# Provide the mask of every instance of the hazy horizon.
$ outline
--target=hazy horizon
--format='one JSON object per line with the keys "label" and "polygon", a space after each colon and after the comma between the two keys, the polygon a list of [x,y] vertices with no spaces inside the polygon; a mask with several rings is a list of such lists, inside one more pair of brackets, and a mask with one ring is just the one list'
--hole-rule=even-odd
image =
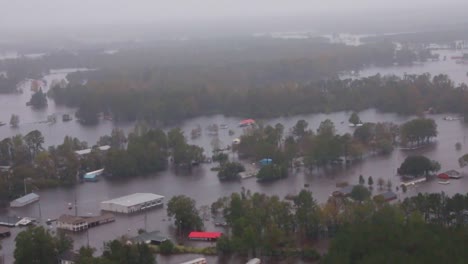
{"label": "hazy horizon", "polygon": [[171,1],[151,0],[130,1],[126,0],[39,0],[17,0],[13,1],[1,0],[2,10],[6,10],[0,18],[0,30],[32,30],[48,28],[66,29],[96,25],[122,25],[159,24],[168,26],[188,23],[203,23],[208,21],[255,20],[276,17],[290,18],[299,17],[306,17],[316,20],[342,17],[351,18],[355,15],[357,20],[363,20],[362,14],[370,21],[378,21],[383,17],[387,19],[404,19],[413,20],[418,17],[427,20],[451,21],[459,15],[462,20],[465,11],[468,7],[468,2],[460,0],[439,0],[413,1],[409,2],[401,0],[388,1],[374,0],[356,0],[352,1],[340,0],[319,1],[315,0],[295,0],[286,2],[279,0],[256,0],[252,1],[242,0],[233,1],[229,0],[175,0]]}

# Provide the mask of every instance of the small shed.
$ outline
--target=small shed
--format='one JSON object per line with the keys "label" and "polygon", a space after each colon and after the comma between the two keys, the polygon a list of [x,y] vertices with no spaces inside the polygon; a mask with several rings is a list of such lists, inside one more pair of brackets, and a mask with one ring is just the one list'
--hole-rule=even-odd
{"label": "small shed", "polygon": [[26,205],[30,204],[39,200],[39,195],[38,195],[34,193],[30,193],[15,200],[10,203],[10,206],[13,207],[22,207]]}

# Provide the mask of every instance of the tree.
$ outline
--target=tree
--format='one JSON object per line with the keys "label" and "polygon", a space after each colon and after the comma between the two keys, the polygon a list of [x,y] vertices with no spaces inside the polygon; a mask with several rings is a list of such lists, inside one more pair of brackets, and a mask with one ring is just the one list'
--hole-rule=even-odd
{"label": "tree", "polygon": [[87,247],[81,247],[78,252],[78,258],[76,262],[76,264],[94,264],[96,263],[96,259],[93,256],[93,255],[95,251],[93,248]]}
{"label": "tree", "polygon": [[357,201],[362,202],[365,200],[369,199],[371,193],[368,188],[365,187],[361,185],[357,185],[353,187],[353,188],[350,195],[351,198]]}
{"label": "tree", "polygon": [[276,164],[269,164],[262,167],[257,174],[257,180],[261,182],[264,181],[271,181],[287,177],[288,175],[287,168],[284,166]]}
{"label": "tree", "polygon": [[18,115],[14,114],[13,113],[10,119],[10,126],[14,128],[17,128],[19,124],[20,120]]}
{"label": "tree", "polygon": [[245,169],[243,165],[237,162],[228,162],[223,164],[222,163],[220,171],[218,173],[218,178],[221,180],[235,180],[239,179],[239,173],[245,171]]}
{"label": "tree", "polygon": [[163,254],[172,254],[173,251],[175,246],[174,245],[171,240],[168,239],[164,241],[159,245],[160,253]]}
{"label": "tree", "polygon": [[466,166],[467,164],[468,166],[468,154],[466,154],[464,155],[458,159],[459,166],[462,168]]}
{"label": "tree", "polygon": [[44,138],[42,134],[39,130],[34,130],[30,132],[24,137],[24,140],[30,151],[32,156],[34,157],[40,150],[43,150],[42,144],[44,143]]}
{"label": "tree", "polygon": [[361,123],[361,121],[357,113],[355,112],[353,112],[350,117],[348,121],[349,121],[349,123],[356,125]]}
{"label": "tree", "polygon": [[182,233],[186,233],[190,231],[199,230],[203,230],[203,222],[196,208],[196,201],[184,195],[179,195],[171,198],[167,204],[167,208],[168,216],[174,217],[174,223],[179,231]]}
{"label": "tree", "polygon": [[300,119],[302,120],[297,121],[297,122],[293,128],[293,135],[297,137],[297,138],[301,138],[306,134],[307,126],[308,128],[308,123],[304,120]]}
{"label": "tree", "polygon": [[374,182],[372,176],[369,176],[368,179],[368,184],[370,189],[372,189],[373,184]]}
{"label": "tree", "polygon": [[377,185],[379,186],[379,190],[382,190],[385,183],[384,179],[380,177],[378,179]]}
{"label": "tree", "polygon": [[58,253],[55,246],[54,239],[47,230],[42,227],[31,227],[26,230],[19,233],[15,239],[16,245],[14,253],[15,264],[48,263],[56,263]]}
{"label": "tree", "polygon": [[401,175],[406,175],[414,177],[421,176],[427,176],[429,172],[435,172],[440,170],[440,165],[437,161],[432,161],[426,157],[419,155],[414,156],[408,156],[401,165],[397,172]]}
{"label": "tree", "polygon": [[432,138],[437,136],[438,132],[437,131],[437,125],[433,119],[419,118],[404,123],[401,127],[400,134],[400,138],[403,144],[415,144],[418,146],[423,143],[427,143]]}
{"label": "tree", "polygon": [[319,207],[313,197],[311,192],[306,190],[301,190],[301,192],[296,196],[294,200],[294,204],[296,208],[295,218],[301,233],[307,235],[307,237],[314,239],[318,237],[319,228],[320,220],[320,211]]}
{"label": "tree", "polygon": [[387,182],[386,186],[388,191],[391,191],[392,187],[392,183],[390,179],[387,181]]}
{"label": "tree", "polygon": [[38,109],[43,108],[47,106],[47,98],[45,93],[43,93],[42,89],[41,89],[33,94],[32,94],[29,104],[33,106],[34,108]]}
{"label": "tree", "polygon": [[364,185],[365,181],[363,176],[361,175],[359,175],[359,183],[360,185]]}
{"label": "tree", "polygon": [[336,131],[334,124],[330,119],[327,119],[321,122],[319,127],[317,130],[317,134],[320,136],[328,136],[330,137],[335,135]]}

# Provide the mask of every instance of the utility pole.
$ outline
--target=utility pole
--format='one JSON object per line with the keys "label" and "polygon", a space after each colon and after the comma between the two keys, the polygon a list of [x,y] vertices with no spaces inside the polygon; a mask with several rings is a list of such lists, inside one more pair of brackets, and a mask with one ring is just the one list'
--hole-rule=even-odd
{"label": "utility pole", "polygon": [[144,221],[144,228],[145,232],[148,232],[147,227],[147,210],[145,210]]}
{"label": "utility pole", "polygon": [[76,217],[78,212],[77,209],[77,200],[76,191],[75,193],[75,199],[74,203],[75,211],[75,215]]}
{"label": "utility pole", "polygon": [[38,202],[39,214],[39,222],[41,222],[42,217],[41,208],[40,201]]}

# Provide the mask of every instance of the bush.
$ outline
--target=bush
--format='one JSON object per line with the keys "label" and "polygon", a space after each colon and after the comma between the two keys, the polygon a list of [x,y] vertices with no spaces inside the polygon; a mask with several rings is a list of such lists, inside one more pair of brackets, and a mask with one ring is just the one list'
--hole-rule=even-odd
{"label": "bush", "polygon": [[165,241],[161,243],[159,247],[160,251],[160,253],[165,255],[170,254],[172,254],[174,250],[174,245],[171,240],[165,240]]}

